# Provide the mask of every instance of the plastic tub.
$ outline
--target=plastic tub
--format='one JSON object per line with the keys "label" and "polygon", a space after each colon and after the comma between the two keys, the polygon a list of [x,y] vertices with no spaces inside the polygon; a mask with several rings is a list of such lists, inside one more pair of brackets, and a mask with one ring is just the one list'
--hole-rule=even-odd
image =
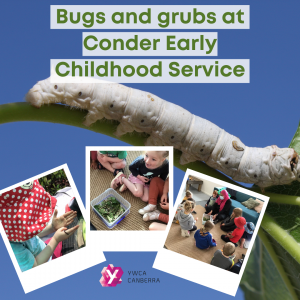
{"label": "plastic tub", "polygon": [[[129,214],[130,210],[131,204],[120,195],[114,190],[114,189],[110,188],[103,193],[91,201],[91,207],[99,218],[100,218],[109,229],[111,229],[117,225],[120,222]],[[125,212],[121,215],[113,222],[111,223],[102,216],[94,207],[94,206],[99,204],[105,200],[110,197],[115,197],[116,199],[121,205],[125,210]]]}
{"label": "plastic tub", "polygon": [[206,221],[203,220],[204,216],[206,219],[210,219],[210,220],[213,224],[213,216],[209,215],[204,213],[202,217],[202,225],[204,225]]}

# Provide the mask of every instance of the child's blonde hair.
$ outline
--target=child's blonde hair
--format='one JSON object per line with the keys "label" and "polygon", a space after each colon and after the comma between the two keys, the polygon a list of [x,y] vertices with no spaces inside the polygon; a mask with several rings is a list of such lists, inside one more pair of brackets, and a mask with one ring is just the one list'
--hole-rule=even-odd
{"label": "child's blonde hair", "polygon": [[191,211],[192,207],[192,205],[189,201],[185,201],[184,205],[184,209],[186,213],[187,212]]}
{"label": "child's blonde hair", "polygon": [[234,208],[232,213],[230,219],[231,220],[237,217],[241,217],[242,216],[242,212],[243,212],[241,208]]}
{"label": "child's blonde hair", "polygon": [[216,190],[214,190],[212,194],[214,194],[218,195],[218,191]]}
{"label": "child's blonde hair", "polygon": [[227,242],[224,246],[223,250],[223,254],[226,256],[230,256],[234,253],[236,248],[234,244],[231,242]]}
{"label": "child's blonde hair", "polygon": [[193,195],[192,194],[188,189],[185,194],[187,198],[188,197]]}
{"label": "child's blonde hair", "polygon": [[169,155],[169,151],[157,151],[155,152],[160,152],[163,158],[167,158]]}

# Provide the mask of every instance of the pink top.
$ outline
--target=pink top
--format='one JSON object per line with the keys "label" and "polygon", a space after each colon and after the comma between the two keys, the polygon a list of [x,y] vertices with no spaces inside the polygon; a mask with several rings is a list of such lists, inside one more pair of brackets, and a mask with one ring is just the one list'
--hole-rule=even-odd
{"label": "pink top", "polygon": [[230,199],[226,190],[222,190],[221,193],[221,195],[225,198],[223,199],[224,200],[220,199],[220,195],[217,199],[216,202],[219,206],[220,204],[220,212],[223,209],[228,199]]}

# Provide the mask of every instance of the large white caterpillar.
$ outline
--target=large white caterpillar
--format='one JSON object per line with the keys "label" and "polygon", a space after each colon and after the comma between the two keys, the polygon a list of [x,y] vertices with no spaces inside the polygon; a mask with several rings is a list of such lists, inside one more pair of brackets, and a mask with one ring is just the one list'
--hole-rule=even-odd
{"label": "large white caterpillar", "polygon": [[198,160],[206,162],[210,166],[221,171],[230,176],[235,180],[247,183],[254,183],[262,187],[278,184],[288,184],[295,180],[300,181],[300,163],[298,163],[298,154],[291,148],[279,148],[275,145],[264,148],[253,148],[245,146],[239,139],[210,122],[192,114],[181,107],[166,101],[150,93],[131,88],[115,83],[105,83],[101,81],[97,83],[52,83],[50,78],[38,82],[26,95],[26,101],[37,107],[50,103],[63,103],[73,107],[89,110],[83,125],[89,126],[96,121],[103,118],[116,120],[120,122],[115,134],[119,136],[132,131],[149,133],[150,137],[146,140],[146,145],[160,145],[171,146],[182,151],[180,163],[184,164]]}

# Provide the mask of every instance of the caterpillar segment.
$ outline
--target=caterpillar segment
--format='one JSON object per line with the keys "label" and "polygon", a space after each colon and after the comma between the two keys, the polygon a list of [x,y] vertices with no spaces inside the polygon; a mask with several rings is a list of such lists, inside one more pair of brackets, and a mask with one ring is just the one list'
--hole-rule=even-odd
{"label": "caterpillar segment", "polygon": [[300,168],[299,157],[295,150],[290,148],[279,148],[275,145],[264,148],[247,147],[236,137],[228,133],[211,122],[194,115],[180,106],[166,101],[150,93],[130,88],[120,84],[101,81],[97,83],[89,82],[89,79],[83,78],[81,83],[52,83],[50,78],[38,82],[30,89],[24,98],[35,107],[40,107],[45,104],[56,103],[62,103],[70,106],[88,110],[84,125],[88,126],[103,118],[116,120],[120,122],[115,133],[118,137],[132,131],[144,132],[150,135],[145,145],[171,146],[182,151],[179,163],[184,164],[198,160],[206,162],[210,166],[230,176],[235,180],[247,183],[254,183],[263,188],[271,185],[288,184],[295,180],[300,181]]}
{"label": "caterpillar segment", "polygon": [[163,109],[160,114],[159,119],[156,124],[156,125],[152,130],[149,138],[147,139],[146,144],[148,146],[156,145],[168,146],[172,146],[177,149],[180,149],[183,141],[189,130],[192,118],[193,115],[189,112],[181,107],[169,102],[164,101]]}
{"label": "caterpillar segment", "polygon": [[158,121],[160,114],[164,107],[165,101],[158,97],[142,91],[135,89],[129,89],[131,94],[128,100],[122,119],[120,120],[120,124],[117,128],[116,132],[116,136],[120,136],[124,134],[124,133],[136,131],[139,132],[144,132],[150,134],[155,127]]}

